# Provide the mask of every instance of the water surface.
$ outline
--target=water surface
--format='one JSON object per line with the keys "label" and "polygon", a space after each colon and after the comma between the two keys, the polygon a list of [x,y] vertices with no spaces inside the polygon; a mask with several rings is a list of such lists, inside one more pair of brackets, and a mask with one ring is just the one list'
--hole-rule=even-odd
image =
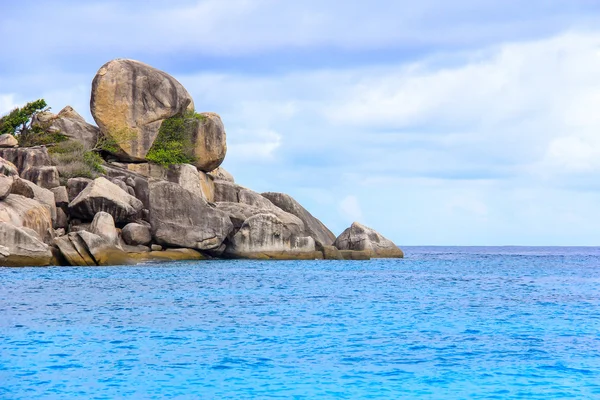
{"label": "water surface", "polygon": [[127,398],[480,398],[600,398],[600,248],[455,248],[423,247],[406,249],[406,260],[336,261],[203,261],[121,267],[0,268],[0,399],[82,398],[104,399]]}

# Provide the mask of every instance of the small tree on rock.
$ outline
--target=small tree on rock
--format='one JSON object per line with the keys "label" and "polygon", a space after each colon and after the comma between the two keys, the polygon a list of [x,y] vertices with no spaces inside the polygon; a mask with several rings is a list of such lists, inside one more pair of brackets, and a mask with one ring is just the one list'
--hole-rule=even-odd
{"label": "small tree on rock", "polygon": [[22,107],[13,109],[10,113],[0,119],[0,134],[8,133],[15,135],[20,145],[25,147],[30,146],[50,144],[62,141],[66,138],[58,132],[49,130],[47,127],[34,123],[36,115],[50,110],[44,99],[39,99],[28,103]]}

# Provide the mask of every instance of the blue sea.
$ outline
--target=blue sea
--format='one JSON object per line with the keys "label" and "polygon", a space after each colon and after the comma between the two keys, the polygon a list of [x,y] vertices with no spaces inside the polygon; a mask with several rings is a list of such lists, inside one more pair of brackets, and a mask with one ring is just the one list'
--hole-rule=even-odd
{"label": "blue sea", "polygon": [[112,267],[0,268],[0,399],[164,399],[248,399],[252,398],[309,399],[466,399],[531,399],[600,398],[600,248],[454,247],[408,247],[404,260],[334,261],[203,261]]}

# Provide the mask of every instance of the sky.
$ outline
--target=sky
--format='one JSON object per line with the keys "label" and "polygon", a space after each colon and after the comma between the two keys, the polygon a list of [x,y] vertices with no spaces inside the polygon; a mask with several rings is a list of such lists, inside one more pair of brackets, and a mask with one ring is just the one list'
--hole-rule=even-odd
{"label": "sky", "polygon": [[93,124],[89,108],[91,82],[98,69],[110,59],[127,58],[143,61],[172,75],[184,85],[194,99],[197,111],[219,112],[227,130],[228,154],[223,166],[234,175],[237,183],[259,192],[278,191],[290,194],[338,235],[355,220],[373,228],[400,245],[600,245],[600,27],[600,3],[596,0],[373,0],[369,2],[349,0],[209,0],[63,1],[0,0],[0,115],[33,99],[44,98],[55,113],[69,104]]}

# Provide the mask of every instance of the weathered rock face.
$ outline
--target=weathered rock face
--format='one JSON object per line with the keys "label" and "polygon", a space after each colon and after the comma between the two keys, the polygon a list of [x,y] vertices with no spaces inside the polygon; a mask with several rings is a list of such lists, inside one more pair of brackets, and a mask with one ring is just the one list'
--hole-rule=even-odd
{"label": "weathered rock face", "polygon": [[51,166],[51,161],[46,146],[36,146],[38,147],[20,148],[0,148],[0,157],[1,157],[15,165],[19,173],[23,173],[27,169],[33,167],[38,167]]}
{"label": "weathered rock face", "polygon": [[18,146],[18,142],[16,138],[12,135],[10,134],[3,134],[1,135],[0,136],[0,148],[9,148]]}
{"label": "weathered rock face", "polygon": [[21,177],[32,182],[37,185],[43,188],[48,189],[54,188],[60,186],[59,173],[55,166],[43,166],[41,167],[31,167],[27,169],[22,172]]}
{"label": "weathered rock face", "polygon": [[35,200],[14,194],[9,194],[4,200],[0,201],[0,221],[8,223],[14,226],[28,228],[34,231],[44,241],[50,240],[52,228],[52,221],[50,213],[46,206]]}
{"label": "weathered rock face", "polygon": [[233,228],[231,221],[225,213],[209,206],[202,197],[189,191],[174,183],[168,182],[151,180],[149,184],[150,220],[155,241],[159,244],[172,247],[184,247],[201,250],[216,250],[220,248],[224,240]]}
{"label": "weathered rock face", "polygon": [[224,126],[219,115],[215,113],[207,112],[205,113],[200,113],[202,119],[191,118],[186,120],[187,128],[191,130],[191,135],[193,146],[193,154],[196,159],[195,165],[200,171],[209,172],[215,170],[223,161],[225,157],[227,149],[226,142],[226,135]]}
{"label": "weathered rock face", "polygon": [[52,258],[52,253],[49,246],[42,242],[35,232],[29,229],[22,227],[18,227],[9,223],[0,221],[0,265],[5,266],[39,266],[50,265]]}
{"label": "weathered rock face", "polygon": [[207,174],[211,175],[214,179],[215,180],[220,180],[227,181],[232,183],[236,182],[234,180],[234,176],[227,171],[221,166],[219,166],[219,167],[212,171]]}
{"label": "weathered rock face", "polygon": [[324,246],[331,246],[337,237],[320,221],[311,214],[294,199],[289,195],[282,193],[269,192],[261,194],[266,198],[272,202],[276,206],[283,210],[296,216],[302,220],[305,226],[305,235],[313,237],[314,241]]}
{"label": "weathered rock face", "polygon": [[83,231],[72,232],[65,236],[59,237],[54,240],[54,244],[56,245],[67,262],[73,266],[119,265],[132,263],[132,261],[125,252],[106,239],[98,235],[82,230]]}
{"label": "weathered rock face", "polygon": [[8,176],[17,176],[19,175],[17,167],[11,162],[0,157],[0,173],[5,175]]}
{"label": "weathered rock face", "polygon": [[72,178],[68,179],[67,184],[68,202],[72,201],[76,197],[93,181],[88,178],[79,177],[77,178]]}
{"label": "weathered rock face", "polygon": [[14,178],[13,184],[11,189],[11,193],[21,195],[36,200],[47,208],[50,214],[52,221],[56,223],[57,212],[54,195],[50,190],[40,187],[25,179],[19,178]]}
{"label": "weathered rock face", "polygon": [[69,210],[71,215],[88,221],[93,219],[96,213],[104,211],[113,216],[116,223],[121,223],[125,222],[132,217],[142,209],[142,202],[129,194],[105,178],[101,177],[95,179],[92,183],[88,184],[84,190],[69,204]]}
{"label": "weathered rock face", "polygon": [[11,189],[11,193],[23,196],[27,198],[34,199],[34,192],[31,185],[31,182],[29,182],[16,176],[13,179],[13,183]]}
{"label": "weathered rock face", "polygon": [[290,229],[290,225],[284,224],[276,215],[267,213],[261,213],[252,216],[246,219],[236,234],[229,238],[225,254],[230,257],[239,258],[283,258],[283,253],[288,258],[315,258],[315,244],[313,238],[299,236],[300,230]]}
{"label": "weathered rock face", "polygon": [[100,131],[97,127],[86,122],[84,118],[80,115],[70,106],[66,106],[57,115],[50,112],[46,112],[38,114],[33,124],[43,127],[49,131],[58,132],[83,145],[86,150],[94,148],[97,142]]}
{"label": "weathered rock face", "polygon": [[239,202],[239,198],[238,194],[242,187],[231,182],[219,180],[214,180],[214,202]]}
{"label": "weathered rock face", "polygon": [[152,239],[150,228],[148,226],[137,223],[128,223],[122,230],[122,237],[124,241],[127,245],[134,246],[143,245],[145,246],[150,244]]}
{"label": "weathered rock face", "polygon": [[113,245],[117,245],[119,241],[119,236],[115,224],[113,217],[109,214],[102,211],[97,213],[94,217],[92,222],[90,226],[90,232],[99,236],[105,239],[108,243]]}
{"label": "weathered rock face", "polygon": [[68,206],[69,201],[67,188],[64,186],[59,186],[50,189],[54,195],[55,199],[55,204],[59,207],[64,207]]}
{"label": "weathered rock face", "polygon": [[344,250],[364,251],[372,258],[403,258],[403,252],[391,241],[387,239],[374,230],[356,222],[355,222],[347,229],[335,240],[334,245],[337,249]]}
{"label": "weathered rock face", "polygon": [[163,120],[178,114],[182,114],[192,102],[192,98],[181,84],[171,76],[146,64],[137,61],[124,59],[115,59],[103,65],[97,73],[92,83],[91,112],[102,133],[116,141],[121,150],[117,155],[120,159],[128,161],[142,161],[150,149],[157,135]]}
{"label": "weathered rock face", "polygon": [[14,180],[13,177],[9,177],[4,175],[0,175],[0,200],[1,200],[7,197],[11,192]]}

